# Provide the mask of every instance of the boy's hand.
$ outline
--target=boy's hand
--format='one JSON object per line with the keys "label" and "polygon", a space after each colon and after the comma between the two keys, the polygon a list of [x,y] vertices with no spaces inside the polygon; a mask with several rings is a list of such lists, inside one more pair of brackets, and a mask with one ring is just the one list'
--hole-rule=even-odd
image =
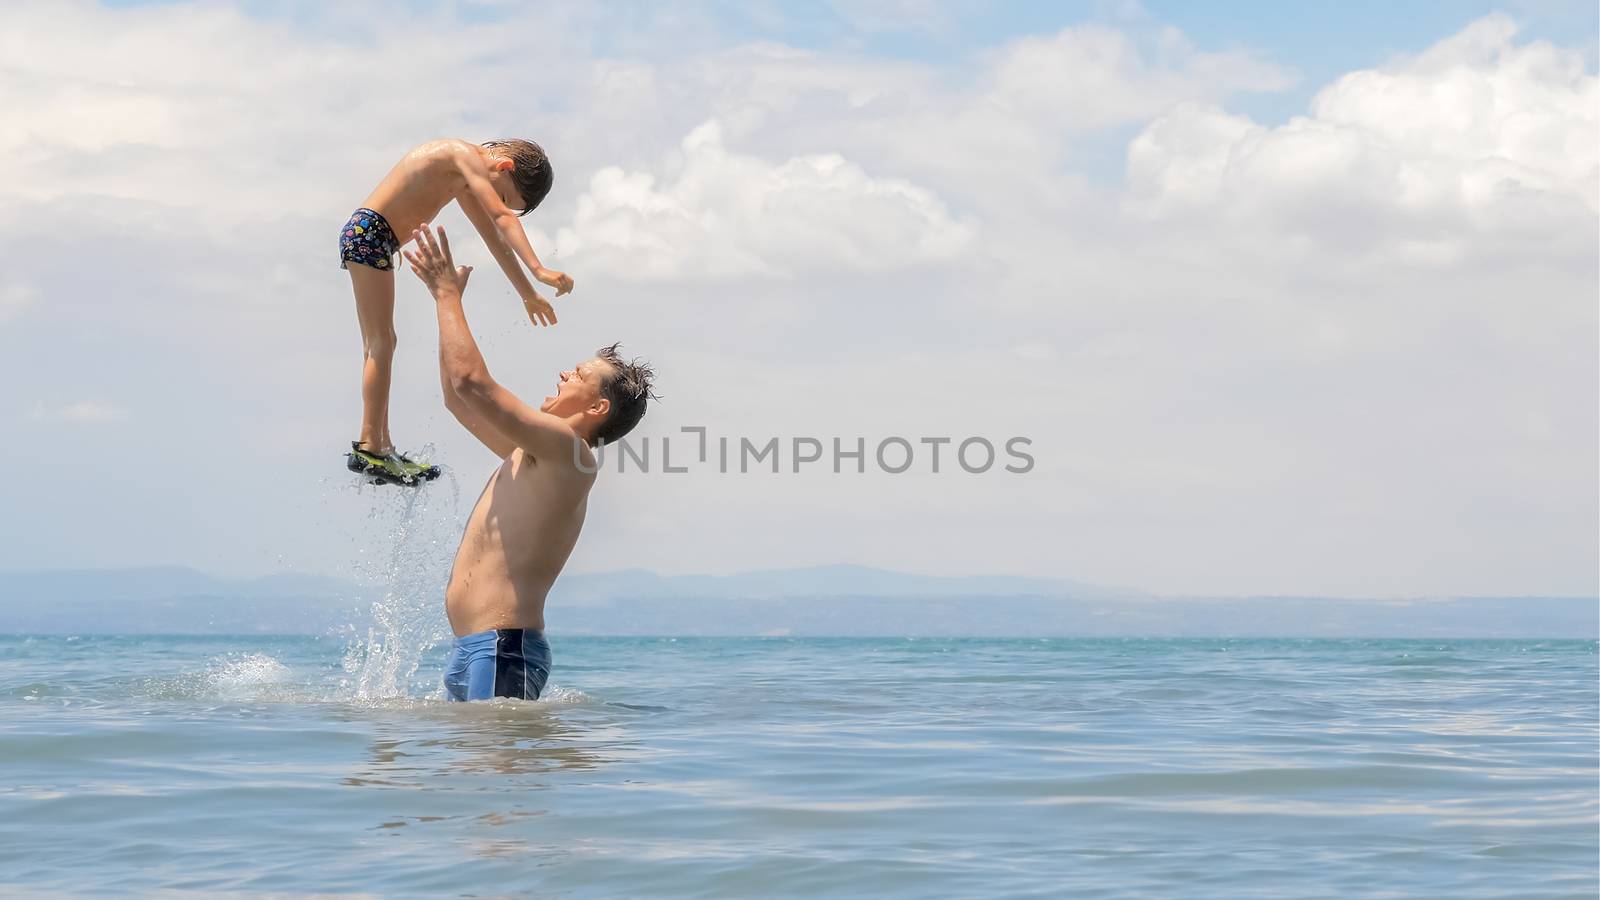
{"label": "boy's hand", "polygon": [[437,229],[437,242],[429,226],[425,225],[413,232],[415,251],[403,251],[403,255],[411,264],[412,270],[424,283],[436,300],[444,293],[452,293],[458,297],[462,294],[469,278],[472,267],[455,267],[446,235],[442,226]]}
{"label": "boy's hand", "polygon": [[528,294],[523,297],[523,303],[530,320],[536,325],[553,325],[557,322],[555,313],[550,303],[535,291],[530,290]]}
{"label": "boy's hand", "polygon": [[541,267],[534,272],[535,279],[545,284],[556,289],[558,297],[573,290],[573,279],[565,273],[550,269]]}

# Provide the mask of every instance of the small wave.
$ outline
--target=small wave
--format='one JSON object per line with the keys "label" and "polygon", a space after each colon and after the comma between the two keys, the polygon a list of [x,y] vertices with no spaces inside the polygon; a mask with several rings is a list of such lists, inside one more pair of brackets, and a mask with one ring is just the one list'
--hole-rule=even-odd
{"label": "small wave", "polygon": [[[312,673],[295,670],[270,654],[257,652],[231,654],[213,659],[203,670],[171,676],[140,679],[133,693],[149,699],[310,704],[333,704],[373,710],[411,710],[444,707],[447,702],[441,685],[420,692],[415,684],[410,691],[383,696],[361,695],[348,678],[320,680]],[[538,701],[489,701],[494,706],[571,707],[595,704],[597,699],[579,689],[551,685]],[[27,700],[52,698],[71,693],[49,683],[31,683],[17,687],[12,693]]]}
{"label": "small wave", "polygon": [[549,705],[579,705],[589,703],[593,698],[589,695],[577,689],[556,686],[552,686],[536,702]]}
{"label": "small wave", "polygon": [[489,709],[510,710],[523,709],[534,710],[555,707],[573,707],[593,704],[597,701],[590,695],[576,689],[550,686],[536,702],[504,698],[498,698],[466,704],[453,703],[446,698],[442,688],[423,695],[418,694],[379,697],[352,695],[349,682],[344,680],[335,694],[317,698],[317,700],[365,710],[382,711],[414,711],[425,712],[470,709],[482,710]]}
{"label": "small wave", "polygon": [[27,682],[8,689],[4,692],[4,696],[19,698],[25,701],[36,701],[40,699],[67,696],[70,692],[64,688],[61,684],[52,682]]}
{"label": "small wave", "polygon": [[220,689],[266,684],[280,683],[286,680],[290,674],[289,668],[274,658],[262,653],[254,653],[224,660],[208,674],[213,684]]}
{"label": "small wave", "polygon": [[291,686],[292,672],[290,668],[272,656],[262,653],[239,653],[216,658],[204,671],[164,678],[148,679],[143,682],[144,694],[160,699],[211,699],[242,700],[265,699],[268,695],[281,694],[283,688]]}

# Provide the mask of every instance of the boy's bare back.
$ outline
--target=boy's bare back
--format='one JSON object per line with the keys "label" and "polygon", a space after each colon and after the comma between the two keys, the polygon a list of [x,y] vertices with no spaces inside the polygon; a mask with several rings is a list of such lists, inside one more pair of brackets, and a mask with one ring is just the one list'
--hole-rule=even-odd
{"label": "boy's bare back", "polygon": [[391,170],[361,205],[379,212],[386,218],[397,237],[405,242],[414,230],[431,221],[447,203],[462,196],[467,189],[466,169],[477,168],[486,176],[488,172],[487,154],[481,146],[457,139],[445,139],[425,143],[413,148]]}
{"label": "boy's bare back", "polygon": [[[420,144],[404,155],[367,198],[363,206],[382,215],[401,245],[410,241],[413,231],[429,223],[448,202],[455,199],[522,300],[527,313],[534,324],[551,325],[557,321],[552,306],[535,289],[527,276],[556,289],[557,297],[573,289],[573,280],[567,274],[544,267],[533,249],[520,222],[520,216],[540,204],[550,184],[549,163],[538,146],[524,141],[497,141],[481,146],[461,139],[443,139]],[[537,196],[524,196],[519,184],[516,160],[505,149],[513,144],[534,152],[544,180]]]}

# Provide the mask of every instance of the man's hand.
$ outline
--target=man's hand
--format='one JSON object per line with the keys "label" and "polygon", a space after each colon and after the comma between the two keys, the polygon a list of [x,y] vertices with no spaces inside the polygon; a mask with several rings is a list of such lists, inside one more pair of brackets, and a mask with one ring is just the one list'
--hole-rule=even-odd
{"label": "man's hand", "polygon": [[472,270],[469,266],[455,267],[447,236],[442,226],[437,229],[437,242],[431,228],[425,225],[412,233],[416,250],[402,253],[411,264],[413,272],[422,280],[436,300],[445,295],[461,296]]}
{"label": "man's hand", "polygon": [[534,272],[535,279],[555,289],[558,297],[573,290],[573,280],[570,276],[563,272],[541,267]]}

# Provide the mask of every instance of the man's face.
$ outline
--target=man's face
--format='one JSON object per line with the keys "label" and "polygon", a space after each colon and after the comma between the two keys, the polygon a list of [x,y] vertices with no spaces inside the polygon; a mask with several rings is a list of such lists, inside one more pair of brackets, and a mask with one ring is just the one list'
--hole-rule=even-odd
{"label": "man's face", "polygon": [[611,374],[610,364],[597,358],[591,358],[559,374],[555,395],[546,397],[540,407],[541,411],[564,418],[592,408],[601,396],[601,385],[604,378]]}

